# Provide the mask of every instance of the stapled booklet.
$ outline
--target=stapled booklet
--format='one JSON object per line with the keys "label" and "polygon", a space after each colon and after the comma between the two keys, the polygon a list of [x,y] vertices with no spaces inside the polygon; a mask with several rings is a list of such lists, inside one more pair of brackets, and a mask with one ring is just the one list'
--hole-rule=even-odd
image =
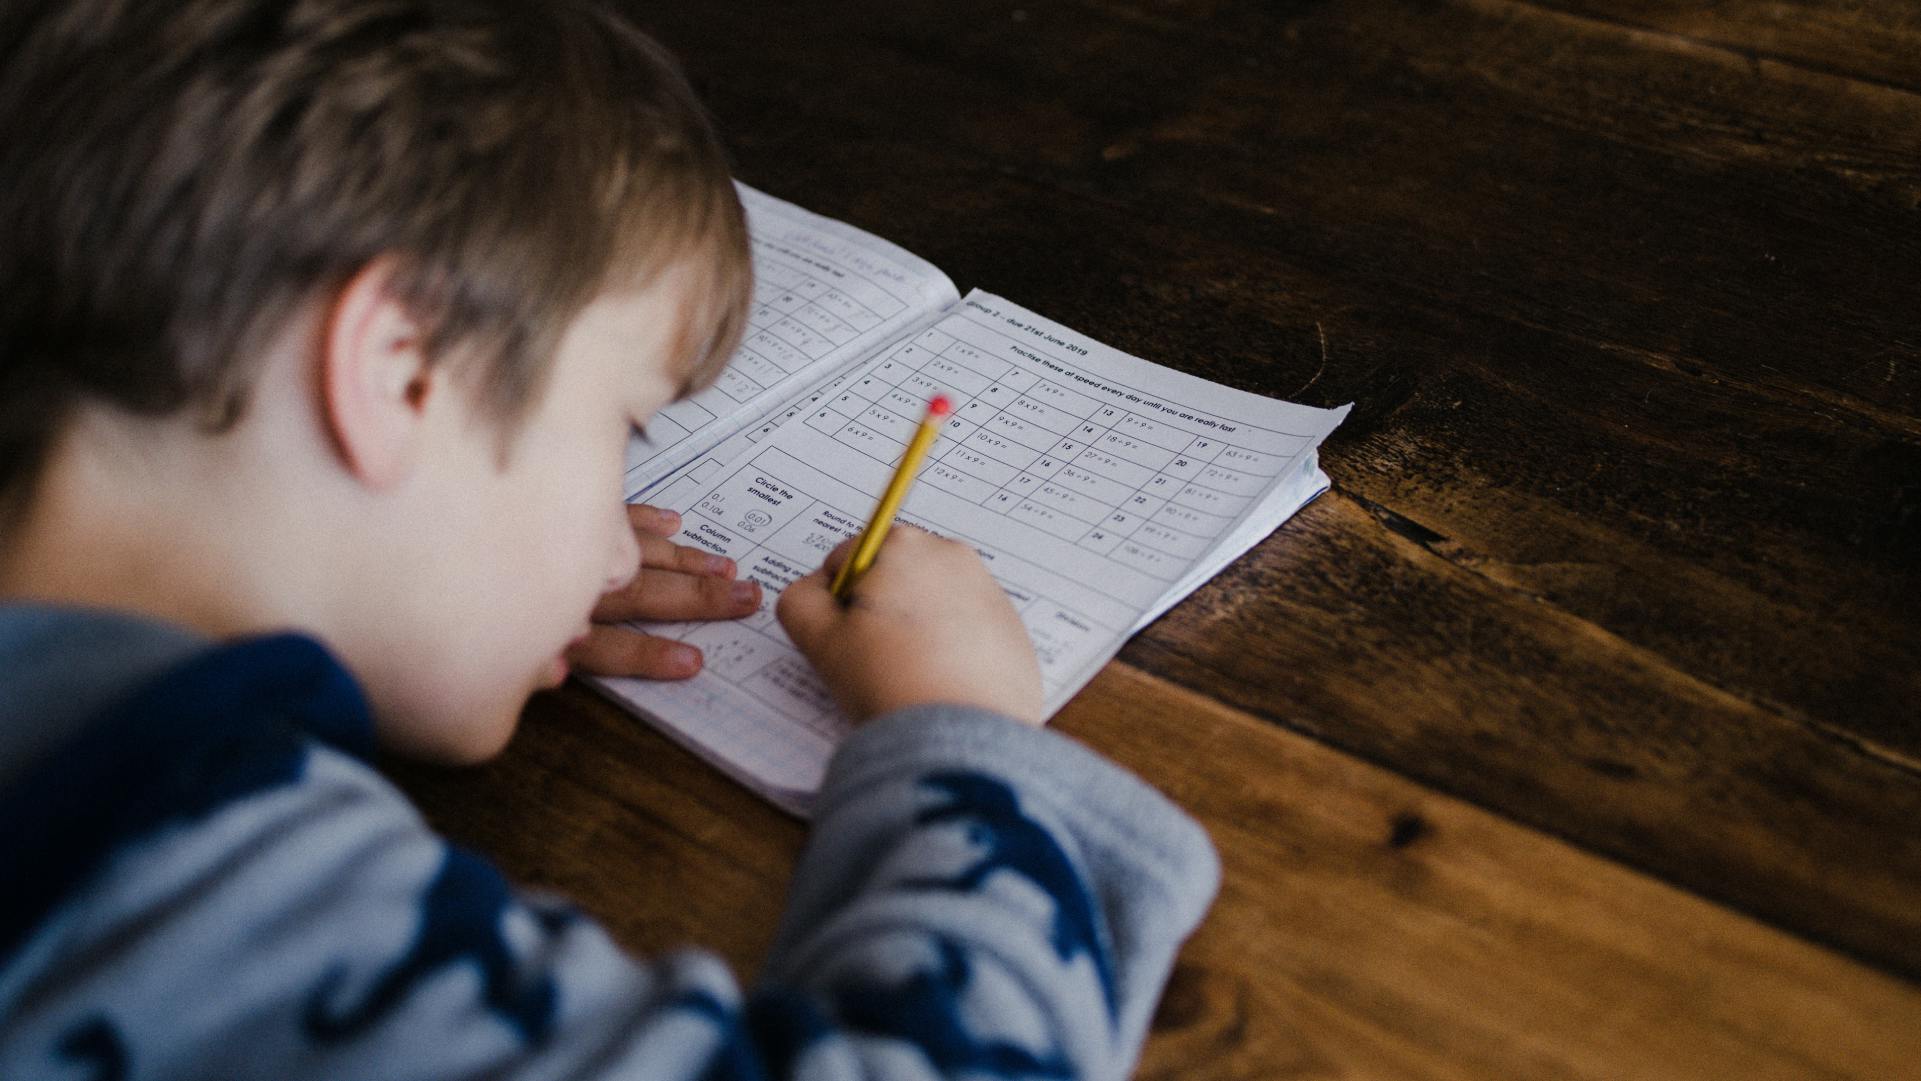
{"label": "stapled booklet", "polygon": [[896,519],[972,544],[1018,609],[1040,659],[1049,715],[1066,703],[1130,637],[1266,536],[1328,487],[1316,449],[1352,408],[1319,409],[1246,393],[1131,356],[987,292],[961,295],[940,269],[886,240],[742,186],[755,259],[755,298],[746,339],[714,386],[662,410],[628,449],[626,497],[680,512],[684,528],[675,541],[727,556],[763,587],[763,608],[742,621],[636,625],[701,647],[707,662],[699,675],[677,683],[594,677],[597,688],[776,805],[804,816],[835,746],[851,727],[773,616],[779,591],[861,530],[934,394],[946,394],[955,408]]}

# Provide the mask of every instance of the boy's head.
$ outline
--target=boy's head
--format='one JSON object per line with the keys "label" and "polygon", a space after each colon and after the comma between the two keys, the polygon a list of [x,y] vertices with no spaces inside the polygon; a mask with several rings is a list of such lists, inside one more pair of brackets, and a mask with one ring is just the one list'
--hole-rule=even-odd
{"label": "boy's head", "polygon": [[[0,423],[0,544],[21,548],[72,523],[108,521],[86,501],[114,484],[101,463],[140,457],[156,501],[146,520],[165,520],[161,500],[243,520],[209,524],[303,566],[243,571],[194,586],[223,596],[164,602],[216,630],[277,618],[321,632],[360,674],[403,747],[468,758],[498,747],[527,691],[583,622],[599,589],[634,566],[619,508],[620,456],[630,424],[712,377],[740,337],[751,282],[744,222],[717,139],[672,61],[622,20],[582,0],[47,0],[0,8]],[[222,546],[190,520],[153,544]]]}

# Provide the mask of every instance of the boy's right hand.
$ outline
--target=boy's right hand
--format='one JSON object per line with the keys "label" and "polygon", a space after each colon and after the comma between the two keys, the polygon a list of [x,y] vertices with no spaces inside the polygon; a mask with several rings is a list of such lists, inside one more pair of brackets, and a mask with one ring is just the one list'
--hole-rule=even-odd
{"label": "boy's right hand", "polygon": [[834,549],[821,569],[788,585],[777,603],[777,615],[791,638],[816,668],[845,711],[856,723],[914,705],[951,704],[980,707],[1038,727],[1045,720],[1039,667],[1026,630],[1008,598],[971,547],[910,527],[892,529],[872,566],[852,585],[845,605],[830,593],[829,582],[853,549],[851,540]]}

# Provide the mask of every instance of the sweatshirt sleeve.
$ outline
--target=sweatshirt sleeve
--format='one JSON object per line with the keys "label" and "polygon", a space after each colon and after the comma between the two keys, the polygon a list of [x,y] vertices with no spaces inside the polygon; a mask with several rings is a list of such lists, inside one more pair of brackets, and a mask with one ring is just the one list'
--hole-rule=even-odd
{"label": "sweatshirt sleeve", "polygon": [[1219,872],[1201,831],[1145,785],[1066,739],[975,711],[924,708],[881,720],[850,739],[832,766],[765,984],[745,1001],[722,963],[697,951],[641,962],[622,953],[595,923],[552,899],[515,893],[489,863],[436,837],[395,789],[353,756],[312,743],[301,766],[118,851],[0,964],[0,1076],[64,1078],[733,1078],[1122,1077],[1130,1067],[1175,950],[1211,898]]}

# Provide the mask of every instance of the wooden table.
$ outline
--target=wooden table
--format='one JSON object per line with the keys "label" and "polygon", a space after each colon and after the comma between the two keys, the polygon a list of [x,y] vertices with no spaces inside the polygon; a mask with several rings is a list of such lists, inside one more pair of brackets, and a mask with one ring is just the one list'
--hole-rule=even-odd
{"label": "wooden table", "polygon": [[[1222,898],[1180,959],[1140,1071],[1143,1078],[1921,1078],[1921,208],[1921,17],[1910,0],[1655,3],[1651,0],[1212,0],[1006,4],[893,0],[843,4],[646,5],[638,16],[685,59],[751,184],[902,243],[951,272],[1140,355],[1256,392],[1356,410],[1322,452],[1335,489],[1131,643],[1055,723],[1158,783],[1209,825],[1226,861]],[[576,688],[535,701],[522,734],[500,762],[469,774],[401,773],[436,823],[532,883],[571,892],[637,952],[701,942],[752,974],[766,945],[803,829]]]}

